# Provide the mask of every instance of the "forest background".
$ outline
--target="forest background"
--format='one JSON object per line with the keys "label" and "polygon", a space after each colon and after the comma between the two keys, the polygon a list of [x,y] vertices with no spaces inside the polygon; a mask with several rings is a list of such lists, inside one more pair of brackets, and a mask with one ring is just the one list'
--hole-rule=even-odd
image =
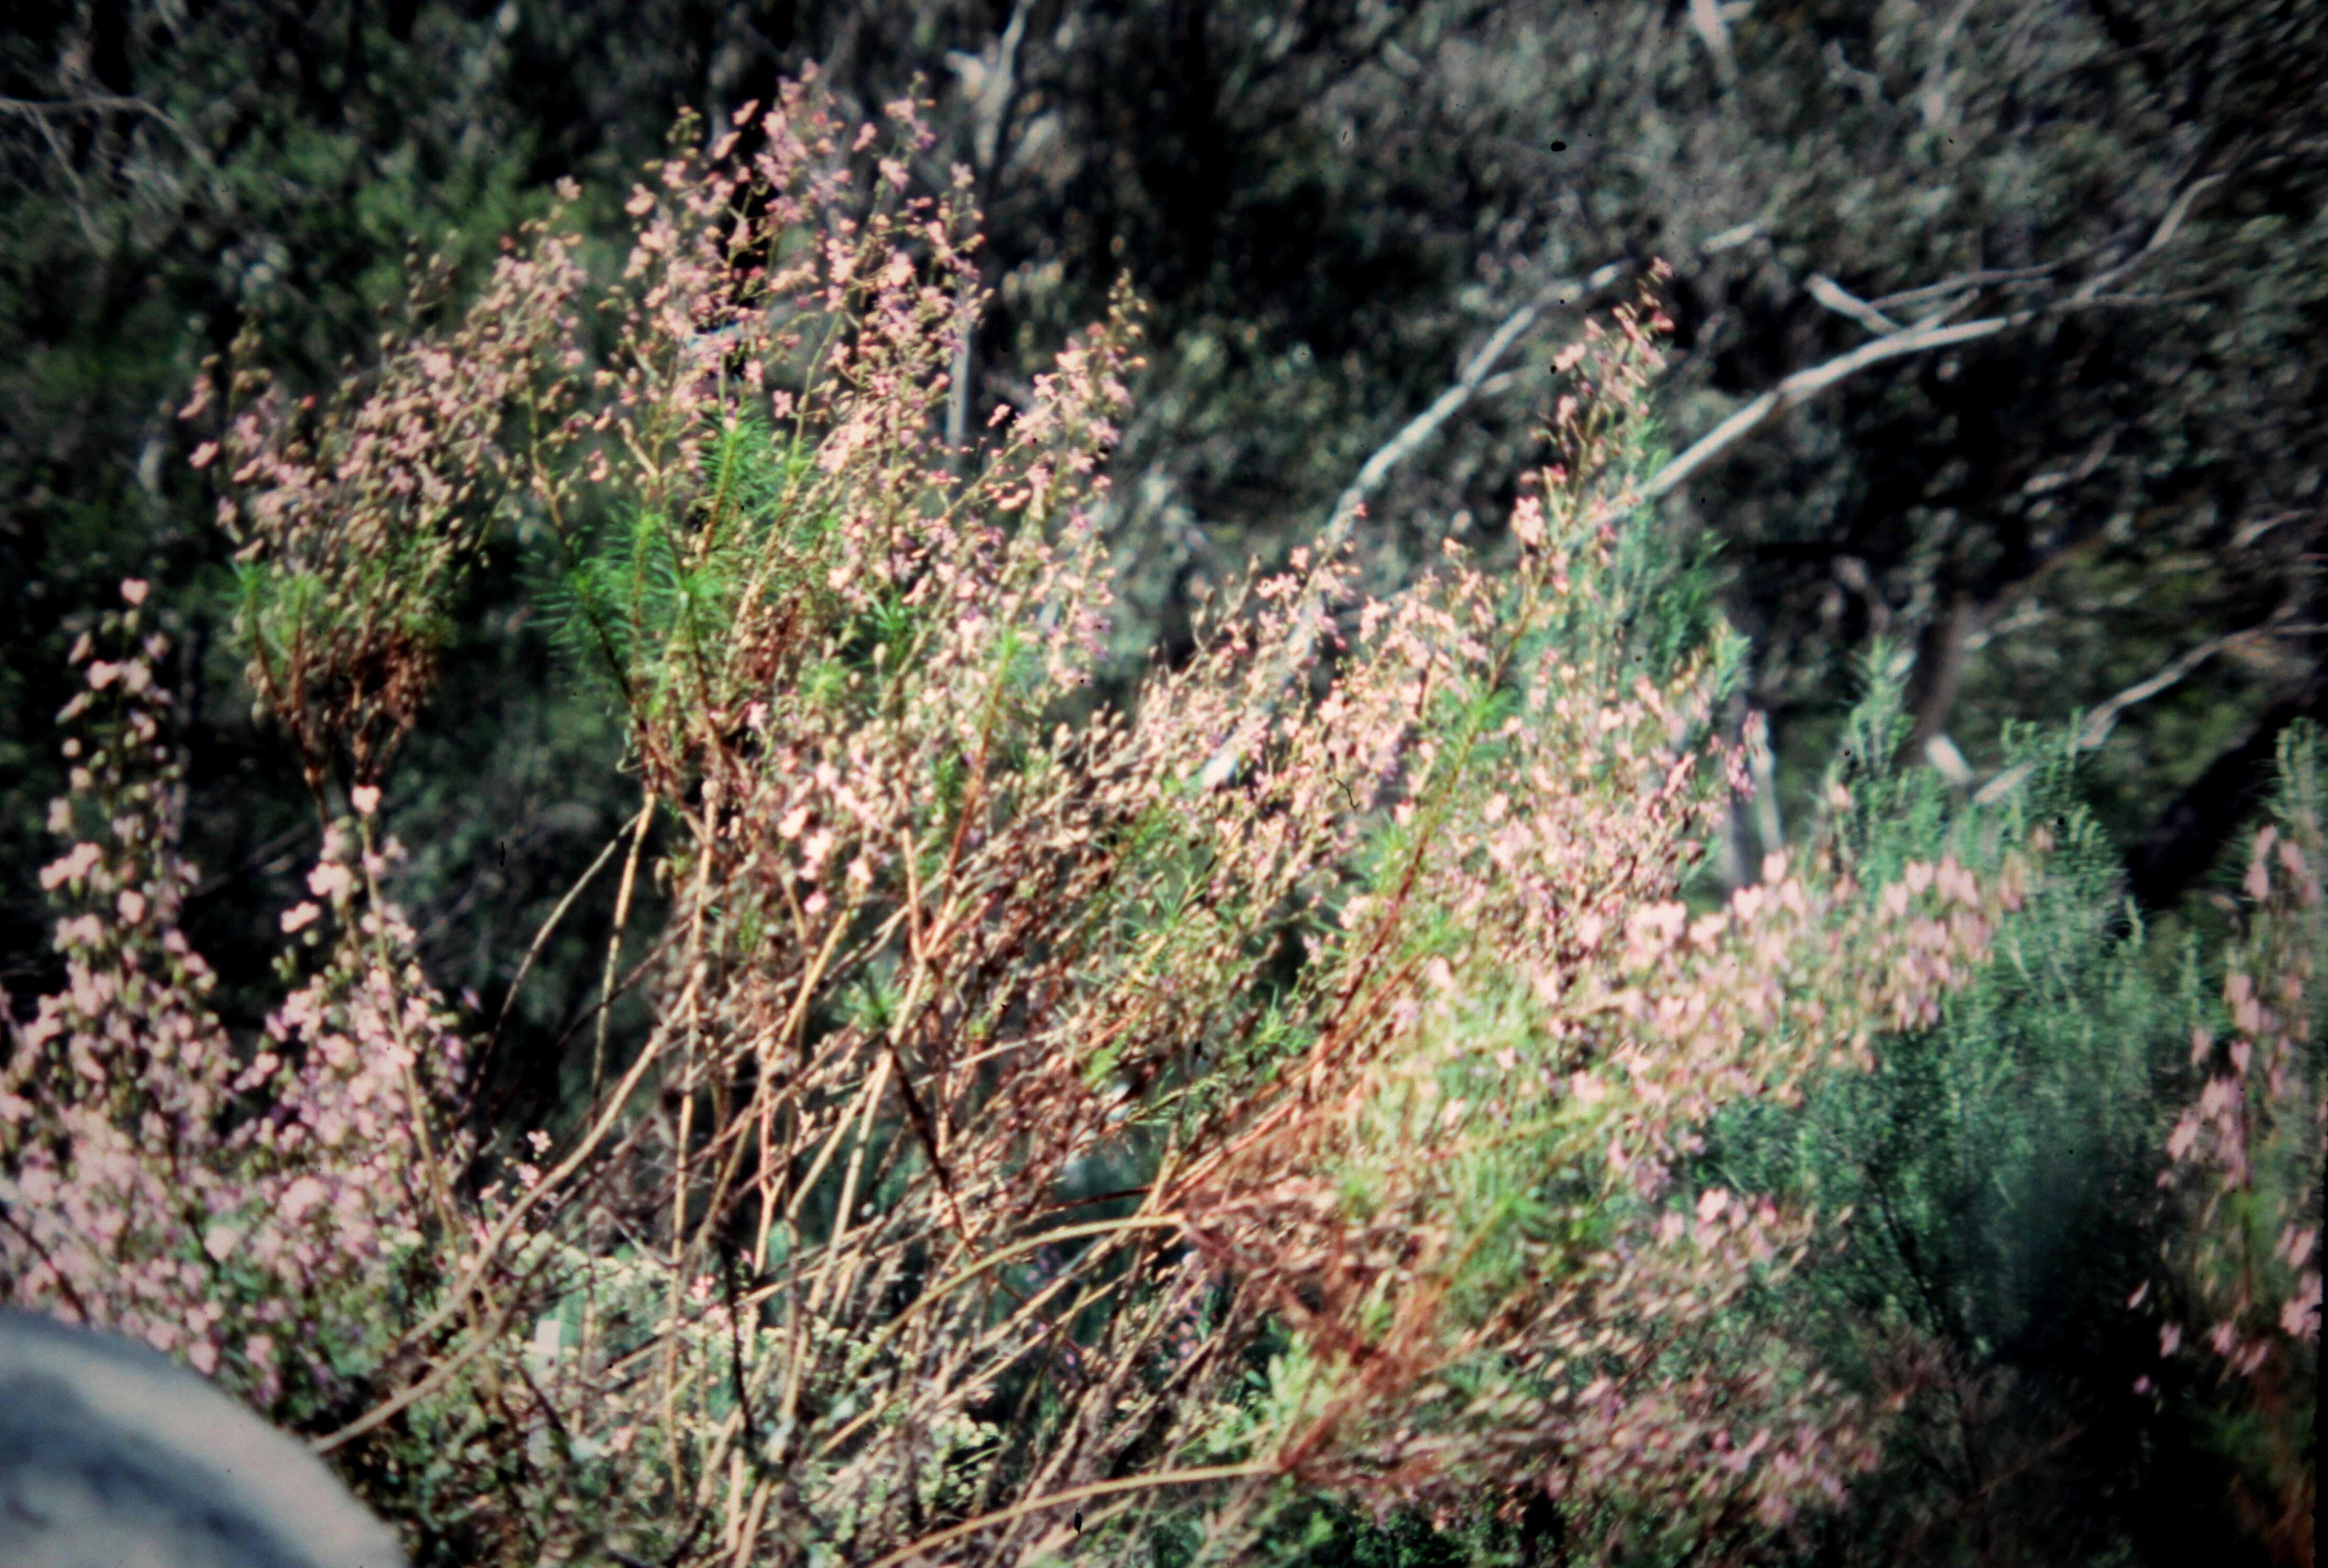
{"label": "forest background", "polygon": [[[1837,1321],[1906,1317],[1941,1351],[1922,1425],[1805,1554],[1826,1561],[2163,1561],[2224,1532],[2271,1549],[2239,1496],[2264,1441],[2232,1391],[2193,1376],[2157,1398],[2157,1328],[2126,1307],[2158,1244],[2154,1134],[2173,1117],[2177,963],[2242,932],[2243,846],[2302,720],[2322,717],[2323,328],[2328,326],[2328,21],[2299,4],[1427,4],[614,5],[99,4],[21,6],[1,43],[0,572],[15,609],[0,626],[0,982],[16,998],[52,991],[45,805],[66,786],[52,720],[80,684],[64,652],[125,576],[149,578],[179,637],[169,670],[189,785],[187,934],[220,972],[220,1016],[256,1027],[278,931],[321,840],[296,761],[254,715],[228,632],[235,580],[184,406],[205,359],[237,352],[318,391],[366,355],[418,253],[471,280],[569,176],[586,233],[615,252],[626,194],[686,107],[718,123],[807,63],[866,113],[922,81],[937,105],[925,183],[967,164],[987,237],[975,262],[993,305],[959,360],[950,431],[979,431],[1127,276],[1149,304],[1147,355],[1101,521],[1122,577],[1104,692],[1191,654],[1193,602],[1361,499],[1360,572],[1377,589],[1409,581],[1446,538],[1497,551],[1582,315],[1625,299],[1660,258],[1674,336],[1657,404],[1673,453],[1729,429],[1657,502],[1666,545],[1751,650],[1722,724],[1753,760],[1713,876],[1733,888],[1808,829],[1836,767],[1891,778],[1934,820],[2032,781],[2036,730],[2078,765],[2042,775],[2091,882],[2067,991],[2004,995],[1934,1061],[1833,1114],[1831,1181],[1886,1214],[1886,1229],[1835,1282]],[[575,877],[629,819],[617,722],[540,633],[537,586],[507,551],[465,579],[436,703],[405,747],[392,821],[415,852],[398,886],[431,978],[491,1019]],[[617,889],[600,878],[532,962],[493,1062],[490,1101],[516,1125],[544,1121],[588,1068],[556,1048],[590,993]],[[1450,1537],[1347,1521],[1346,1548],[1414,1562],[1469,1548]],[[1915,347],[1936,305],[2002,326]],[[1891,686],[1901,724],[1854,731],[1864,695]]]}

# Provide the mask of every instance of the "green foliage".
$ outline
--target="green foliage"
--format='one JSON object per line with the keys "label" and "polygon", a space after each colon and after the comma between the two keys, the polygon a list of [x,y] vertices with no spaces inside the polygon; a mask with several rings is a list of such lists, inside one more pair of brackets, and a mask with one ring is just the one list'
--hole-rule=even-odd
{"label": "green foliage", "polygon": [[[619,504],[596,524],[581,520],[565,532],[546,529],[533,531],[537,596],[559,648],[575,667],[624,703],[638,702],[648,714],[664,714],[671,705],[705,702],[704,673],[726,663],[725,634],[746,592],[820,602],[812,581],[832,530],[829,518],[795,502],[812,457],[775,440],[765,418],[754,412],[729,420],[709,443],[699,465],[696,491],[679,509],[643,502]],[[873,642],[902,640],[906,629],[901,612],[894,611],[871,627]]]}
{"label": "green foliage", "polygon": [[2052,845],[2026,906],[2001,929],[1993,956],[1932,1028],[1879,1042],[1877,1073],[1836,1075],[1791,1111],[1766,1103],[1732,1113],[1709,1144],[1705,1178],[1798,1193],[1827,1210],[1852,1210],[1846,1250],[1791,1289],[1792,1309],[1819,1319],[1829,1356],[1871,1394],[1906,1393],[1910,1402],[1886,1470],[1865,1487],[1856,1510],[1821,1530],[1823,1561],[1898,1562],[1896,1542],[1916,1540],[1926,1562],[1975,1550],[1990,1561],[2108,1563],[2148,1546],[2167,1487],[2220,1497],[2223,1471],[2209,1465],[2186,1417],[2159,1422],[2132,1386],[2146,1371],[2147,1329],[2126,1308],[2164,1235],[2152,1194],[2168,1105],[2179,1092],[2192,1027],[2207,1013],[2207,965],[2193,940],[2164,948],[2126,913],[2117,857],[2080,798],[2075,755],[2059,736],[2027,735],[2014,755],[2032,770],[2021,786],[1991,806],[1966,806],[1934,773],[1893,765],[1904,721],[1899,666],[1880,644],[1864,660],[1864,690],[1826,776],[1852,798],[1824,823],[1826,848],[1869,886],[1892,879],[1908,861],[1953,852],[1978,870],[2032,837]]}

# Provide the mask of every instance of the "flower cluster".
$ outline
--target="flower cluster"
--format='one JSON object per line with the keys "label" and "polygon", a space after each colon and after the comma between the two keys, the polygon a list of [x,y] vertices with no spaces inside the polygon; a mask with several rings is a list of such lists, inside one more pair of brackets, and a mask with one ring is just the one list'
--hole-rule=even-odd
{"label": "flower cluster", "polygon": [[[2263,1438],[2259,1481],[2244,1488],[2239,1498],[2264,1538],[2288,1562],[2309,1558],[2317,1483],[2303,1437],[2316,1411],[2322,1289],[2321,1238],[2324,1149],[2328,1149],[2328,1070],[2316,1009],[2321,965],[2328,960],[2328,908],[2323,906],[2323,847],[2308,754],[2284,744],[2280,758],[2293,803],[2254,836],[2242,888],[2254,906],[2253,921],[2225,970],[2218,1026],[2193,1028],[2190,1060],[2201,1084],[2167,1134],[2158,1185],[2176,1203],[2181,1232],[2168,1252],[2159,1346],[2161,1358],[2177,1357],[2186,1338],[2251,1398]],[[2127,1305],[2141,1309],[2152,1297],[2154,1281],[2141,1284]]]}
{"label": "flower cluster", "polygon": [[[317,972],[269,1017],[254,1050],[234,1041],[205,1003],[214,978],[178,926],[180,905],[197,875],[175,850],[182,792],[164,728],[171,697],[153,675],[168,640],[141,624],[144,583],[124,584],[125,606],[73,651],[88,687],[67,709],[72,792],[53,804],[50,826],[72,845],[41,878],[70,908],[55,934],[67,981],[14,1035],[0,1095],[0,1275],[14,1302],[129,1332],[232,1382],[268,1409],[281,1404],[288,1377],[311,1392],[336,1386],[335,1357],[363,1341],[365,1308],[418,1244],[427,1183],[442,1178],[429,1139],[463,1068],[460,1042],[409,960],[411,936],[391,907],[360,897],[393,852],[358,851],[354,829],[335,824],[309,881],[333,907],[340,934]],[[117,658],[94,658],[99,638],[124,645]]]}
{"label": "flower cluster", "polygon": [[[487,285],[453,332],[383,337],[383,361],[371,376],[351,379],[331,402],[291,398],[261,370],[242,364],[232,374],[221,413],[211,368],[204,371],[181,418],[216,418],[224,427],[193,453],[196,468],[219,466],[229,485],[217,521],[239,547],[238,630],[249,653],[249,677],[260,706],[283,724],[314,788],[343,761],[362,783],[373,783],[419,712],[431,688],[449,599],[513,477],[502,427],[520,407],[540,418],[547,378],[582,362],[574,296],[583,280],[573,239],[554,212],[508,244]],[[441,265],[416,279],[409,310],[419,320],[445,284]],[[257,341],[246,333],[235,351],[245,355]]]}

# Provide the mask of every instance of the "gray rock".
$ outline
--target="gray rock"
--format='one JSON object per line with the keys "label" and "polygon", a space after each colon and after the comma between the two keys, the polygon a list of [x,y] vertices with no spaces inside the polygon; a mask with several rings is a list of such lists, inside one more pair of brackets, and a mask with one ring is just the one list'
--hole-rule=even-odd
{"label": "gray rock", "polygon": [[139,1343],[0,1309],[0,1568],[407,1568],[394,1535],[358,1503],[306,1445],[273,1428],[194,1374]]}

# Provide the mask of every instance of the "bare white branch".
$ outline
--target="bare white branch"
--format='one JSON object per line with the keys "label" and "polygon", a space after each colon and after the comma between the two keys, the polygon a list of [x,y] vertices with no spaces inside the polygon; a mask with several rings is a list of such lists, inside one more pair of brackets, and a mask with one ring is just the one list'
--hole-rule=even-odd
{"label": "bare white branch", "polygon": [[[2087,752],[2103,746],[2125,710],[2180,683],[2214,656],[2234,647],[2286,630],[2293,606],[2279,611],[2262,624],[2213,638],[2193,646],[2144,680],[2124,689],[2090,710],[2077,733],[2075,749]],[[2034,764],[2023,763],[2003,771],[1972,796],[1976,805],[1992,804],[2006,796],[2034,771]]]}
{"label": "bare white branch", "polygon": [[[1972,299],[1971,275],[1940,286],[1955,292],[1952,302],[1924,320],[1821,365],[1795,373],[1731,416],[1672,462],[1644,487],[1645,499],[1656,499],[1683,484],[1743,437],[1858,371],[1887,360],[1973,341],[2026,324],[2047,314],[2113,303],[2102,292],[2170,242],[2184,222],[2196,197],[2220,181],[2219,174],[2192,182],[2176,198],[2142,249],[2124,261],[2095,274],[2061,302],[1948,326],[1940,324]],[[1892,296],[1892,304],[1910,296]]]}
{"label": "bare white branch", "polygon": [[1900,324],[1869,304],[1851,295],[1824,275],[1813,274],[1806,286],[1815,301],[1831,311],[1850,319],[1879,335],[1891,335],[1902,330]]}
{"label": "bare white branch", "polygon": [[1903,307],[1951,297],[1986,287],[2036,284],[2047,280],[2060,269],[2065,262],[2058,261],[2021,268],[1979,270],[1881,297],[1870,303],[1876,307]]}
{"label": "bare white branch", "polygon": [[2173,240],[2187,218],[2192,206],[2199,195],[2222,182],[2222,174],[2211,174],[2190,183],[2175,199],[2142,249],[2113,267],[2103,269],[2081,284],[2070,296],[2070,305],[2091,303],[2106,290]]}
{"label": "bare white branch", "polygon": [[1937,733],[1927,741],[1925,750],[1927,760],[1954,786],[1959,789],[1969,789],[1974,778],[1972,769],[1950,737],[1944,733]]}
{"label": "bare white branch", "polygon": [[2032,498],[2042,496],[2081,483],[2097,472],[2114,446],[2116,433],[2115,429],[2106,432],[2095,446],[2070,469],[2047,471],[2034,475],[2023,485],[2022,494]]}
{"label": "bare white branch", "polygon": [[1338,499],[1319,548],[1322,559],[1337,552],[1358,511],[1396,469],[1471,401],[1506,352],[1553,306],[1575,305],[1621,279],[1632,268],[1629,260],[1618,260],[1604,265],[1582,280],[1563,279],[1544,286],[1534,298],[1510,314],[1462,365],[1454,382],[1370,455]]}
{"label": "bare white branch", "polygon": [[1937,317],[1868,343],[1839,358],[1790,376],[1737,411],[1660,471],[1643,489],[1644,500],[1653,500],[1672,491],[1748,435],[1858,371],[1883,361],[1984,338],[2017,324],[2018,317],[1996,317],[1950,325],[1939,324]]}
{"label": "bare white branch", "polygon": [[1936,39],[1919,98],[1919,108],[1927,130],[1944,130],[1954,123],[1954,108],[1948,91],[1948,59],[1952,46],[1976,0],[1962,0],[1943,24]]}
{"label": "bare white branch", "polygon": [[1977,652],[1990,643],[2014,633],[2048,623],[2054,618],[2054,613],[2032,598],[2012,614],[1971,634],[1964,641],[1964,650],[1968,653]]}
{"label": "bare white branch", "polygon": [[[2035,320],[2050,311],[2095,305],[2101,291],[2173,239],[2198,195],[2220,179],[2208,175],[2183,189],[2140,252],[2097,275],[2062,303],[1953,324],[1947,319],[1967,306],[1983,283],[2046,277],[2060,265],[2004,273],[1977,273],[1886,300],[1889,304],[1920,296],[1945,300],[1939,308],[1905,329],[1824,278],[1813,280],[1814,298],[1849,315],[1865,311],[1890,329],[1885,335],[1836,359],[1796,373],[1741,408],[1666,465],[1643,487],[1643,500],[1651,502],[1680,486],[1745,437],[1862,370],[1889,360],[1982,339]],[[1572,305],[1612,284],[1632,268],[1629,260],[1607,263],[1582,280],[1554,283],[1510,314],[1461,367],[1455,381],[1369,457],[1340,495],[1313,551],[1313,573],[1339,558],[1363,505],[1399,467],[1478,394],[1503,356],[1553,305]],[[1274,699],[1199,771],[1198,779],[1215,787],[1234,776],[1247,747],[1274,717]],[[1309,653],[1329,610],[1307,586],[1308,609],[1271,686],[1280,692]]]}
{"label": "bare white branch", "polygon": [[1689,10],[1691,25],[1706,46],[1713,61],[1718,80],[1726,88],[1736,81],[1736,68],[1732,52],[1724,8],[1714,0],[1691,0]]}
{"label": "bare white branch", "polygon": [[1700,248],[1702,255],[1713,255],[1748,243],[1762,235],[1762,227],[1759,221],[1750,221],[1720,231],[1707,239]]}
{"label": "bare white branch", "polygon": [[2231,541],[2233,549],[2243,549],[2252,545],[2267,534],[2283,524],[2308,515],[2302,511],[2287,511],[2242,524],[2235,532]]}
{"label": "bare white branch", "polygon": [[977,170],[984,175],[998,166],[1000,137],[1016,88],[1018,58],[1030,11],[1030,0],[1018,0],[996,43],[988,49],[976,96],[973,131],[973,155]]}
{"label": "bare white branch", "polygon": [[2212,638],[2192,647],[2152,675],[2123,690],[2090,711],[2080,728],[2077,743],[2080,750],[2097,749],[2105,742],[2122,713],[2128,708],[2177,684],[2218,653],[2272,634],[2284,614],[2258,625]]}

